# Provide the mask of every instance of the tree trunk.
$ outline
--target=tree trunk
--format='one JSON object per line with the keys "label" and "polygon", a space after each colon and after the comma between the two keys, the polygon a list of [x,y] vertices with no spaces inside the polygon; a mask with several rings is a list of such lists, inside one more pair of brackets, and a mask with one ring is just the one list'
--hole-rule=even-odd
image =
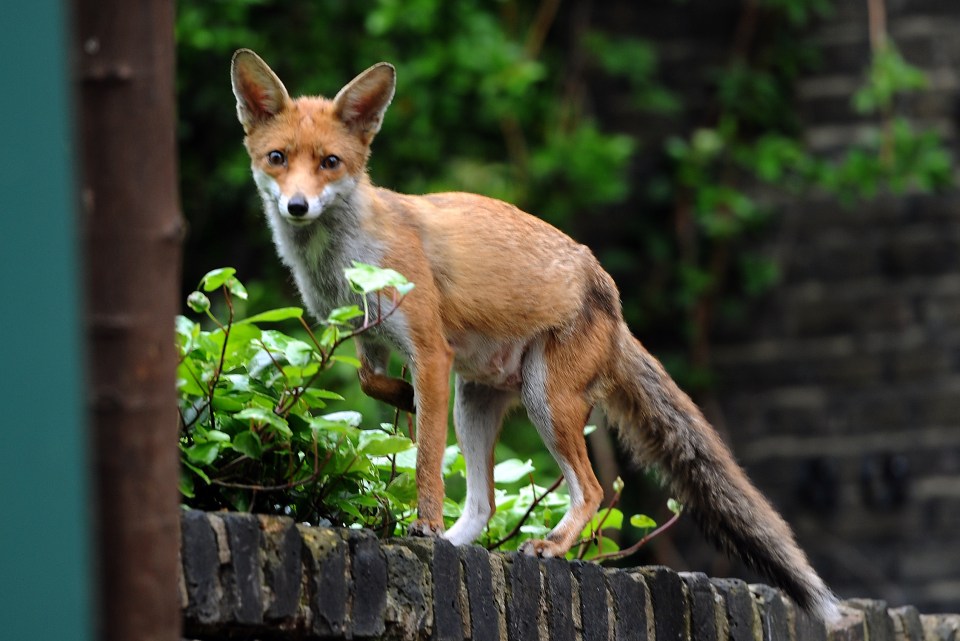
{"label": "tree trunk", "polygon": [[179,308],[179,279],[182,226],[177,185],[175,122],[173,3],[162,0],[73,0],[76,94],[79,110],[78,130],[82,209],[81,226],[86,269],[87,338],[93,436],[91,441],[98,530],[95,534],[99,587],[99,638],[111,641],[177,641],[180,637],[177,559],[179,542],[177,424],[173,319]]}

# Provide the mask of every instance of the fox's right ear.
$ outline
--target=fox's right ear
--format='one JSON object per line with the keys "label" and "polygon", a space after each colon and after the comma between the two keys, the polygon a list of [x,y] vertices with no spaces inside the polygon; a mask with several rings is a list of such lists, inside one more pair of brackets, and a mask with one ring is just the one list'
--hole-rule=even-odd
{"label": "fox's right ear", "polygon": [[255,53],[248,49],[240,49],[234,53],[231,65],[231,76],[233,91],[237,99],[238,118],[247,133],[257,125],[273,117],[283,109],[290,100],[289,96],[283,84],[265,62]]}

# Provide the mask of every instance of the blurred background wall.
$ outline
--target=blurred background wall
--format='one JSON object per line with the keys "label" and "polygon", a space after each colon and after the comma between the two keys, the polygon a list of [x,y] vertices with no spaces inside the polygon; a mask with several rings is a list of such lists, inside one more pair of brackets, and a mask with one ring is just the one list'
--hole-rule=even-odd
{"label": "blurred background wall", "polygon": [[[778,207],[768,226],[747,244],[772,259],[779,268],[778,284],[753,302],[742,315],[718,321],[712,340],[713,389],[702,396],[715,423],[723,427],[741,462],[797,530],[798,537],[828,582],[843,596],[862,594],[915,605],[926,611],[953,611],[960,605],[960,341],[960,202],[955,191],[889,193],[848,203],[813,188],[786,198],[759,188]],[[821,63],[797,77],[793,104],[807,147],[822,156],[838,157],[867,136],[876,119],[851,110],[851,97],[860,89],[871,54],[868,2],[835,2],[832,14],[809,26],[809,39],[820,47]],[[905,58],[927,75],[923,92],[900,101],[897,109],[916,126],[939,132],[947,149],[957,149],[960,4],[943,1],[886,2],[889,35]],[[694,71],[726,55],[732,26],[742,19],[744,3],[621,3],[615,12],[596,11],[598,22],[652,39],[661,55],[664,82],[679,92],[706,96],[710,89]],[[689,561],[694,558],[692,537],[680,546]]]}

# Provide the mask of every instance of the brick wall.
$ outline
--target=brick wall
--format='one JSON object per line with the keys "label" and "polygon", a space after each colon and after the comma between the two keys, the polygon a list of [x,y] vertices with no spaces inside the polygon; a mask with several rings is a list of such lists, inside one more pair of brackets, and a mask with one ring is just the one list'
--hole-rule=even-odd
{"label": "brick wall", "polygon": [[[728,332],[716,354],[722,408],[740,459],[799,531],[802,544],[816,559],[825,579],[841,594],[858,594],[918,605],[924,611],[960,609],[960,418],[960,195],[950,193],[933,196],[887,196],[847,209],[828,199],[812,196],[787,205],[766,239],[767,253],[779,260],[783,282],[756,310],[746,331]],[[960,79],[960,2],[888,2],[890,34],[909,62],[926,70],[931,86],[902,106],[918,126],[937,128],[955,147]],[[865,2],[840,2],[837,15],[816,30],[827,61],[822,74],[805,78],[798,89],[809,144],[824,153],[858,138],[862,124],[850,112],[848,99],[860,82],[868,51]]]}
{"label": "brick wall", "polygon": [[815,641],[838,640],[957,641],[960,615],[921,616],[913,606],[888,610],[883,602],[855,600],[843,604],[844,618],[828,629],[798,613],[775,589],[734,579],[709,579],[703,574],[679,574],[661,566],[625,570],[604,569],[594,564],[489,553],[480,547],[454,547],[444,541],[401,538],[382,543],[368,531],[308,527],[294,524],[289,518],[188,511],[182,517],[182,578],[180,587],[185,639],[216,641],[222,639],[351,639],[517,641],[691,640],[702,641]]}
{"label": "brick wall", "polygon": [[[926,611],[960,611],[960,264],[960,194],[954,192],[932,196],[887,194],[849,208],[814,193],[785,203],[760,245],[781,266],[782,283],[752,310],[747,323],[721,328],[714,351],[720,413],[715,415],[727,427],[733,449],[754,480],[797,529],[798,538],[828,582],[842,595],[861,595],[914,604]],[[663,58],[664,80],[675,89],[695,98],[709,94],[702,70],[726,60],[741,2],[693,0],[686,2],[619,2],[608,9],[594,8],[594,21],[604,28],[657,41]],[[808,144],[826,156],[863,136],[865,122],[854,114],[849,103],[869,60],[866,0],[834,1],[835,13],[812,31],[823,51],[822,70],[800,80],[797,97]],[[907,60],[927,72],[930,86],[900,105],[918,127],[938,129],[955,149],[960,100],[960,4],[954,0],[886,0],[890,35]],[[681,550],[699,568],[715,553],[685,540]],[[619,98],[615,94],[597,102],[606,120],[616,123]],[[658,133],[634,119],[622,125],[648,141]],[[701,114],[687,114],[690,123],[702,121]]]}

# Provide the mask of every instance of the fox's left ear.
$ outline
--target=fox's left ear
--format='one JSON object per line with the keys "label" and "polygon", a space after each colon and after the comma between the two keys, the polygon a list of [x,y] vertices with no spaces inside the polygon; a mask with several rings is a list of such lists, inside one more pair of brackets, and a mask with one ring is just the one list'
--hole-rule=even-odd
{"label": "fox's left ear", "polygon": [[237,99],[237,107],[238,117],[247,134],[253,127],[274,117],[291,101],[283,84],[265,62],[255,53],[248,49],[240,49],[233,55],[231,67],[231,78],[233,91]]}
{"label": "fox's left ear", "polygon": [[380,129],[386,110],[394,95],[396,80],[395,68],[389,63],[381,62],[361,73],[341,90],[334,99],[336,115],[368,145]]}

